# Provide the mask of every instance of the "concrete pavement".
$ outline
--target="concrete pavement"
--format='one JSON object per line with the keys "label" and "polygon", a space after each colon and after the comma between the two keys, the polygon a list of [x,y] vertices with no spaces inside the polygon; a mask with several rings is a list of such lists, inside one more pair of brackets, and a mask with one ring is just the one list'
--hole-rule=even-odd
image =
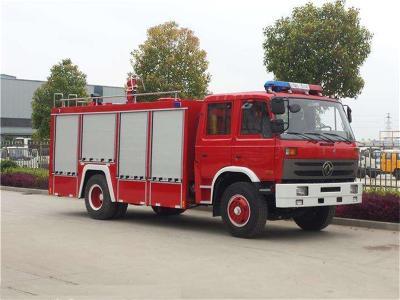
{"label": "concrete pavement", "polygon": [[75,299],[210,298],[399,298],[399,232],[331,225],[324,232],[310,233],[301,231],[290,221],[269,222],[262,238],[251,240],[233,238],[225,230],[220,219],[211,217],[206,211],[186,211],[181,217],[158,218],[149,208],[131,207],[125,220],[99,221],[88,218],[82,200],[59,198],[35,194],[1,191],[1,248],[2,252],[1,271],[1,299],[28,298]]}

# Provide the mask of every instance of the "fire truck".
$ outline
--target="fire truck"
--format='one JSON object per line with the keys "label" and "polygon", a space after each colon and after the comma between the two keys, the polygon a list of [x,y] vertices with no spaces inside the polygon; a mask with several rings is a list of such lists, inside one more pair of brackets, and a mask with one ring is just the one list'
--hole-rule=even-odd
{"label": "fire truck", "polygon": [[[201,100],[179,99],[177,92],[136,94],[136,80],[128,83],[126,98],[121,104],[105,103],[109,97],[74,98],[57,100],[51,112],[51,150],[49,173],[49,193],[58,196],[84,198],[87,211],[90,217],[101,220],[124,217],[128,205],[149,206],[160,216],[179,215],[188,209],[200,206],[211,206],[213,216],[221,216],[229,232],[234,236],[248,238],[260,234],[264,229],[267,220],[292,219],[303,230],[321,230],[331,223],[337,205],[356,204],[362,202],[362,184],[356,181],[359,153],[351,127],[351,110],[336,99],[322,95],[322,86],[278,81],[266,81],[263,91],[209,95]],[[150,95],[160,98],[152,102],[143,100]]]}

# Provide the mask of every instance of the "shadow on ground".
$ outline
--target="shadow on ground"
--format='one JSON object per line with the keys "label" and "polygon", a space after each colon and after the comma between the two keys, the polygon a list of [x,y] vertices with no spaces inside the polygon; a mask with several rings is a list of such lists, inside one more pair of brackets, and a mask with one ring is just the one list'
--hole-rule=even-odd
{"label": "shadow on ground", "polygon": [[[173,216],[163,217],[155,215],[151,210],[137,209],[133,208],[128,209],[126,216],[123,219],[102,221],[100,220],[93,220],[87,215],[86,211],[62,212],[59,213],[71,218],[85,218],[89,221],[100,222],[105,222],[127,224],[137,224],[155,227],[171,228],[171,230],[190,231],[208,233],[214,235],[218,235],[229,236],[229,233],[225,227],[220,217],[212,218],[211,213],[205,212],[197,213],[187,212],[178,216]],[[339,235],[343,237],[344,232],[338,233],[328,229],[329,227],[323,231],[317,232],[306,232],[294,226],[292,221],[279,221],[279,224],[273,221],[268,221],[264,232],[257,239],[280,240],[296,240],[319,239],[330,239],[335,236]]]}

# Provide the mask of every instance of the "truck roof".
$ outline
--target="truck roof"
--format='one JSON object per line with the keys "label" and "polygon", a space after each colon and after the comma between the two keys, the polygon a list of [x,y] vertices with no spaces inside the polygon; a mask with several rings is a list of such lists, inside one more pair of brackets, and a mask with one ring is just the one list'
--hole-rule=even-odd
{"label": "truck roof", "polygon": [[[284,97],[298,99],[310,99],[336,102],[339,100],[323,96],[315,95],[298,92],[293,92],[291,93],[287,91],[279,92],[253,91],[249,91],[245,92],[225,93],[209,95],[204,98],[204,100],[200,99],[186,99],[162,97],[155,101],[146,101],[134,103],[108,103],[106,102],[101,105],[63,106],[65,107],[54,107],[51,112],[53,114],[61,114],[68,113],[72,114],[79,113],[102,112],[111,112],[137,110],[161,109],[190,106],[198,106],[205,102],[226,101],[250,99],[264,99],[269,100],[274,97]],[[75,99],[67,99],[71,101]]]}
{"label": "truck roof", "polygon": [[54,107],[51,111],[52,114],[61,114],[92,113],[99,113],[131,111],[142,110],[172,109],[182,107],[196,107],[200,108],[202,101],[191,100],[181,99],[167,98],[160,98],[159,100],[148,102],[126,103],[115,104],[109,103],[105,103],[101,105],[72,106],[62,107]]}
{"label": "truck roof", "polygon": [[210,95],[205,97],[204,101],[210,101],[233,100],[239,100],[253,98],[259,98],[270,99],[273,97],[279,97],[298,98],[331,101],[338,101],[337,99],[331,98],[325,96],[309,95],[311,94],[299,93],[277,92],[269,93],[265,91],[250,91],[246,92],[241,92],[217,94]]}

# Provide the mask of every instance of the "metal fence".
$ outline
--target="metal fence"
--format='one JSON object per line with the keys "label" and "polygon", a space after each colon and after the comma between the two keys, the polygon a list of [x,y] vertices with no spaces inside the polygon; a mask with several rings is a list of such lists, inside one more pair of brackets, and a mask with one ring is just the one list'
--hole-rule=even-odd
{"label": "metal fence", "polygon": [[359,165],[357,174],[358,180],[364,184],[365,189],[393,189],[400,190],[400,149],[383,147],[381,146],[372,146],[370,147],[360,147],[360,154]]}
{"label": "metal fence", "polygon": [[23,167],[36,168],[43,168],[48,169],[49,163],[49,141],[44,141],[38,142],[26,139],[20,139],[16,140],[9,140],[1,141],[1,160],[10,160],[14,162],[19,166]]}
{"label": "metal fence", "polygon": [[[400,190],[400,149],[383,147],[384,146],[372,146],[368,147],[360,147],[360,156],[357,174],[357,180],[364,184],[365,189],[393,189]],[[38,142],[27,139],[16,139],[18,140],[1,141],[1,160],[9,160],[13,161],[18,165],[22,167],[37,168],[48,168],[49,164],[49,141],[44,141]]]}

